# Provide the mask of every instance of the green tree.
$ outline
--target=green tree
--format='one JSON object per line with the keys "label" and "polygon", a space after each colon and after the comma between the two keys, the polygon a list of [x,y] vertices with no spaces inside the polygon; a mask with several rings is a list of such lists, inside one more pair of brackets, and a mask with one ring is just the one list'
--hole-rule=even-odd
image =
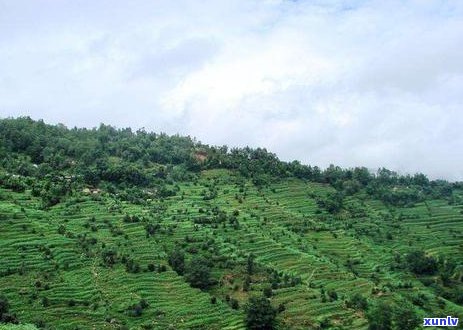
{"label": "green tree", "polygon": [[0,296],[0,316],[9,312],[10,305],[8,299],[4,296]]}
{"label": "green tree", "polygon": [[340,212],[343,206],[343,194],[340,192],[335,192],[331,193],[328,193],[326,197],[322,199],[319,199],[317,202],[319,206],[324,208],[330,213],[334,214]]}
{"label": "green tree", "polygon": [[419,324],[420,326],[421,321],[417,315],[414,308],[411,304],[406,301],[401,301],[396,307],[394,313],[394,319],[396,328],[402,330],[411,330],[415,329]]}
{"label": "green tree", "polygon": [[245,322],[248,329],[263,330],[270,330],[275,328],[276,311],[271,305],[269,300],[266,297],[262,296],[260,297],[251,297],[248,302],[245,306]]}
{"label": "green tree", "polygon": [[236,310],[239,309],[239,304],[238,300],[237,300],[233,298],[231,298],[230,302],[230,306],[231,308]]}
{"label": "green tree", "polygon": [[207,289],[211,283],[210,278],[210,268],[208,262],[208,260],[201,256],[196,256],[189,262],[186,268],[185,273],[185,277],[186,281],[190,283],[191,286],[203,290]]}
{"label": "green tree", "polygon": [[248,275],[247,274],[243,283],[243,291],[247,292],[248,291],[250,290],[251,286],[251,277]]}
{"label": "green tree", "polygon": [[414,273],[419,275],[424,274],[428,274],[432,275],[436,272],[438,267],[437,262],[435,258],[431,256],[426,256],[425,252],[421,250],[417,250],[408,254],[406,258],[407,263],[410,270]]}
{"label": "green tree", "polygon": [[252,253],[248,255],[247,260],[247,266],[246,268],[248,275],[252,275],[254,271],[254,256]]}
{"label": "green tree", "polygon": [[263,291],[263,295],[268,298],[270,298],[272,295],[273,294],[272,289],[270,286],[265,286],[267,287],[264,287]]}
{"label": "green tree", "polygon": [[117,251],[116,251],[112,249],[107,249],[103,251],[101,255],[103,263],[107,266],[111,267],[117,262],[118,258],[118,256]]}
{"label": "green tree", "polygon": [[347,302],[347,306],[350,308],[353,308],[357,310],[366,310],[368,307],[368,303],[366,298],[359,293],[355,293]]}
{"label": "green tree", "polygon": [[18,323],[18,321],[15,315],[10,313],[9,314],[10,305],[8,299],[4,296],[0,296],[0,323]]}
{"label": "green tree", "polygon": [[178,273],[176,274],[182,275],[184,274],[185,268],[184,254],[183,251],[179,250],[172,250],[168,257],[168,262],[172,269]]}
{"label": "green tree", "polygon": [[366,316],[369,322],[369,330],[392,330],[392,313],[393,315],[392,309],[389,304],[385,303],[386,302],[379,301],[370,308]]}

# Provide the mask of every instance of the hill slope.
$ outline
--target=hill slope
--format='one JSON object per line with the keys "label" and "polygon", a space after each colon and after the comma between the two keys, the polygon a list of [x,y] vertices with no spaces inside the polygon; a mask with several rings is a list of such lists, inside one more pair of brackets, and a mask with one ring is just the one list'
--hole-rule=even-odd
{"label": "hill slope", "polygon": [[[1,312],[12,320],[52,329],[240,329],[245,328],[246,303],[251,296],[266,295],[277,312],[275,327],[281,329],[329,328],[338,329],[361,329],[389,318],[396,329],[411,329],[425,317],[463,316],[463,209],[461,184],[428,180],[424,175],[402,176],[383,168],[374,175],[362,168],[344,170],[333,166],[323,171],[294,162],[282,162],[264,149],[232,149],[207,146],[189,138],[115,129],[104,125],[95,130],[75,129],[48,125],[25,118],[0,120],[0,252],[0,294],[10,307]],[[385,310],[383,303],[394,306],[390,316]]]}

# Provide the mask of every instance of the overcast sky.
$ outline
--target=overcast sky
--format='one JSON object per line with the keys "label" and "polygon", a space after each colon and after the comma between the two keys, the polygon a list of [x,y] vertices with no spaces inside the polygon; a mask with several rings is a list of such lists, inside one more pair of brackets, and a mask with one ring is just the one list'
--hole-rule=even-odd
{"label": "overcast sky", "polygon": [[422,172],[434,178],[463,180],[463,1],[361,1],[195,0],[156,1],[0,0],[0,117],[26,115],[52,123],[91,127],[104,123],[117,126],[194,136],[202,142],[217,145],[265,147],[284,160],[297,159],[304,163],[326,167],[331,163],[345,167],[364,166],[374,169],[382,166],[404,173]]}

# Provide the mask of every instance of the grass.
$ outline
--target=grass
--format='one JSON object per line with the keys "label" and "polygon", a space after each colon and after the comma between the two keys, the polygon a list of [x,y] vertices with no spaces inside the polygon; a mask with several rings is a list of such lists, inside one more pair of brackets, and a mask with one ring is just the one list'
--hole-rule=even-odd
{"label": "grass", "polygon": [[[391,269],[395,253],[403,254],[418,247],[433,255],[452,256],[459,264],[463,263],[463,222],[462,205],[450,205],[444,200],[429,200],[409,208],[393,208],[360,195],[346,198],[344,208],[361,209],[362,215],[344,212],[335,218],[319,208],[315,199],[332,191],[332,187],[290,179],[260,189],[230,172],[223,170],[203,171],[198,183],[181,183],[177,195],[163,200],[152,200],[143,206],[122,202],[107,194],[74,196],[74,200],[59,204],[46,211],[38,209],[39,201],[28,192],[19,194],[6,190],[1,190],[0,211],[1,291],[10,301],[11,309],[23,323],[44,324],[52,329],[117,329],[123,326],[136,329],[244,329],[244,305],[250,295],[257,294],[270,283],[271,272],[278,272],[282,277],[302,279],[297,285],[284,284],[273,290],[271,301],[275,307],[283,303],[285,310],[278,315],[279,328],[302,329],[318,326],[324,319],[329,319],[332,326],[342,326],[347,329],[364,329],[368,326],[364,314],[346,307],[345,301],[356,291],[372,299],[392,300],[424,293],[431,298],[425,305],[415,307],[424,315],[463,315],[463,307],[438,297],[435,291],[404,270]],[[207,292],[192,288],[167,265],[167,252],[179,248],[187,249],[187,260],[197,251],[207,251],[219,266],[213,268],[212,273],[217,283]],[[237,211],[239,226],[195,224],[200,217],[213,217],[214,207],[230,214]],[[128,273],[121,261],[110,267],[103,265],[101,254],[106,249],[116,249],[119,259],[125,256],[141,266],[138,273]],[[251,291],[242,291],[246,258],[252,252],[259,268],[252,277]],[[143,299],[149,304],[138,317],[130,316],[127,309]],[[202,194],[212,186],[218,190],[217,198],[205,200]],[[160,224],[154,235],[147,237],[145,227],[147,222]],[[240,309],[234,310],[226,302],[227,295],[239,301]],[[137,215],[143,221],[131,223],[124,222],[124,214]],[[325,299],[328,290],[335,290],[338,300]],[[399,288],[398,283],[412,283],[410,288]],[[216,304],[211,304],[211,295],[218,298]],[[156,271],[147,271],[150,264],[155,265]]]}

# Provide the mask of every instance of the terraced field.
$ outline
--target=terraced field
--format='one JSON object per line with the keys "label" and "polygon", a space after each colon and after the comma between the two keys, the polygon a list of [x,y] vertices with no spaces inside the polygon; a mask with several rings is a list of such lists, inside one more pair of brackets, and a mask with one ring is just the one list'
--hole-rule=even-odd
{"label": "terraced field", "polygon": [[[349,307],[345,302],[357,292],[372,300],[392,301],[421,294],[429,298],[422,306],[416,305],[420,316],[463,315],[463,307],[439,296],[433,287],[425,285],[408,271],[393,269],[395,254],[404,255],[412,249],[420,248],[435,256],[444,255],[463,265],[463,205],[449,205],[445,200],[431,200],[406,208],[394,208],[360,195],[347,197],[344,202],[346,211],[334,217],[318,206],[316,199],[335,190],[330,186],[293,179],[285,179],[260,189],[227,169],[202,171],[198,181],[181,183],[175,196],[147,201],[142,205],[129,204],[104,191],[96,194],[79,194],[47,210],[39,209],[40,201],[28,192],[18,194],[3,188],[0,193],[0,252],[0,288],[11,304],[11,309],[22,322],[55,329],[239,329],[245,328],[243,307],[249,296],[258,294],[271,283],[272,274],[277,274],[282,280],[272,288],[271,305],[284,307],[277,316],[278,327],[282,329],[332,328],[343,329],[366,329],[368,324],[364,313]],[[213,286],[204,291],[193,288],[168,265],[168,253],[176,249],[187,250],[187,261],[200,251],[206,251],[221,264],[212,269]],[[254,256],[257,270],[251,277],[251,289],[243,290],[246,261],[249,255]],[[213,218],[216,210],[235,215],[238,223],[204,223],[204,218]],[[117,251],[117,260],[111,267],[105,264],[102,255],[107,250]],[[143,300],[146,305],[138,315],[133,315],[130,308]],[[213,186],[217,191],[217,196],[208,200],[204,195]],[[138,269],[130,272],[121,260],[130,260]],[[153,233],[148,234],[146,224],[158,224]],[[239,308],[230,308],[229,299],[237,299]],[[127,220],[125,215],[136,216],[138,221]]]}

